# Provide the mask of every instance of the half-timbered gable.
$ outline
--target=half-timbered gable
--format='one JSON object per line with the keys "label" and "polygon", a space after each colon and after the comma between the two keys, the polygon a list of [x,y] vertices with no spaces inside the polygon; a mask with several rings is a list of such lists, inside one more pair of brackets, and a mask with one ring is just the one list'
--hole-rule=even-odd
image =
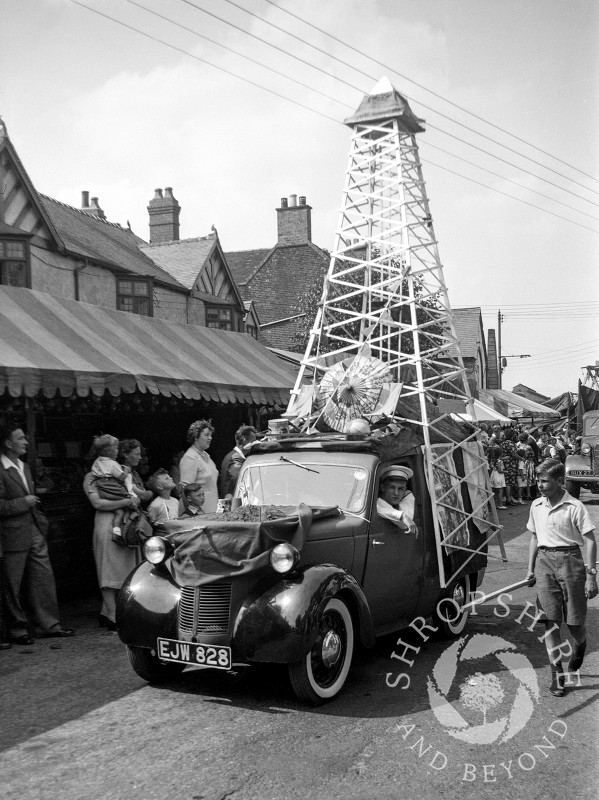
{"label": "half-timbered gable", "polygon": [[5,190],[0,197],[0,283],[24,288],[105,307],[180,322],[187,322],[190,311],[187,306],[189,292],[172,276],[164,271],[139,249],[140,240],[130,229],[108,221],[96,198],[89,202],[89,192],[82,192],[82,208],[78,209],[41,194],[34,187],[4,127],[0,121],[0,177]]}
{"label": "half-timbered gable", "polygon": [[232,276],[216,233],[213,233],[205,237],[163,242],[154,242],[149,245],[140,245],[140,249],[157,264],[190,291],[197,304],[196,312],[198,316],[193,323],[224,330],[244,331],[245,309],[242,298]]}

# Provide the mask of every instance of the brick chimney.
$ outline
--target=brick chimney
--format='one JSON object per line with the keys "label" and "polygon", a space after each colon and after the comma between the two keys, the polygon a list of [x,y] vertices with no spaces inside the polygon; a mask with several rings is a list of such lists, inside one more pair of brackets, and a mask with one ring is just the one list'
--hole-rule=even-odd
{"label": "brick chimney", "polygon": [[277,222],[278,244],[284,246],[305,244],[311,241],[311,207],[307,205],[305,196],[299,196],[298,204],[297,195],[293,194],[286,198],[281,198],[281,206],[277,210]]}
{"label": "brick chimney", "polygon": [[162,189],[158,188],[155,191],[155,196],[151,199],[147,208],[149,215],[150,243],[153,244],[179,240],[179,221],[180,207],[173,195],[171,187],[166,187],[163,194]]}
{"label": "brick chimney", "polygon": [[98,198],[96,197],[91,198],[91,203],[89,197],[89,191],[82,191],[81,210],[102,220],[106,220],[106,216],[99,204]]}
{"label": "brick chimney", "polygon": [[494,329],[488,329],[487,342],[487,389],[499,389],[498,356],[496,341],[496,333]]}

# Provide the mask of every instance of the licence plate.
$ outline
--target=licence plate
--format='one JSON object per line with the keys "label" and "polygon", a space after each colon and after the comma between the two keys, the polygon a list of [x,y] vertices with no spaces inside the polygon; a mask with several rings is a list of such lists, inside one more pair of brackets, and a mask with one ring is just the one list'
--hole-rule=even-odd
{"label": "licence plate", "polygon": [[161,638],[157,638],[157,655],[160,660],[187,664],[204,666],[219,669],[230,670],[232,666],[231,648],[227,646],[208,645]]}

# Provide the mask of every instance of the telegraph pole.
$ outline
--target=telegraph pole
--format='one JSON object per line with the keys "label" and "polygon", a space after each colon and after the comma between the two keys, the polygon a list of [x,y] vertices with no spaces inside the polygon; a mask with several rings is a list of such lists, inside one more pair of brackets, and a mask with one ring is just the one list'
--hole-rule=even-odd
{"label": "telegraph pole", "polygon": [[499,389],[503,388],[502,387],[502,373],[503,369],[502,362],[501,334],[502,315],[500,310],[498,310],[498,320],[497,325],[498,335],[497,339],[498,349],[498,379]]}

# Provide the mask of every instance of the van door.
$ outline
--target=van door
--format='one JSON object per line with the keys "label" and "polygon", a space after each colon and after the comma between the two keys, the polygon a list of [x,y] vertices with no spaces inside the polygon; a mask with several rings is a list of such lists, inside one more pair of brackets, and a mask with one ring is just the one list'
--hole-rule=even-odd
{"label": "van door", "polygon": [[410,619],[416,610],[423,583],[424,554],[425,540],[420,509],[417,501],[415,512],[415,521],[419,529],[417,536],[402,531],[392,522],[378,515],[375,500],[373,504],[368,539],[368,546],[363,583],[363,589],[369,604],[375,628],[393,630],[400,620]]}

